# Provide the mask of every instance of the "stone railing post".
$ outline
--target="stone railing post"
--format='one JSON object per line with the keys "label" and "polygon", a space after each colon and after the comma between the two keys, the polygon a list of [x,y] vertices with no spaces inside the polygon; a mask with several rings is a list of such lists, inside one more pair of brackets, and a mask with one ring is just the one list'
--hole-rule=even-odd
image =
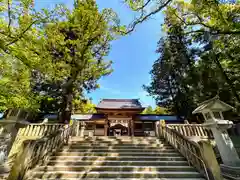
{"label": "stone railing post", "polygon": [[209,179],[214,180],[222,180],[223,178],[221,174],[220,166],[219,165],[216,158],[215,153],[212,146],[210,142],[201,140],[203,141],[199,141],[198,143],[201,149],[201,154],[204,161],[206,165],[206,169],[208,173],[209,177]]}
{"label": "stone railing post", "polygon": [[70,127],[71,125],[71,136],[77,136],[77,134],[79,131],[79,121],[75,120],[71,120]]}
{"label": "stone railing post", "polygon": [[160,124],[158,120],[156,123],[155,121],[155,136],[158,137],[160,136],[159,131],[159,126]]}
{"label": "stone railing post", "polygon": [[81,122],[80,125],[81,125],[80,132],[80,137],[84,137],[85,126],[86,126],[85,122]]}
{"label": "stone railing post", "polygon": [[77,121],[76,130],[76,136],[79,136],[80,134],[80,130],[79,132],[80,128],[80,121]]}

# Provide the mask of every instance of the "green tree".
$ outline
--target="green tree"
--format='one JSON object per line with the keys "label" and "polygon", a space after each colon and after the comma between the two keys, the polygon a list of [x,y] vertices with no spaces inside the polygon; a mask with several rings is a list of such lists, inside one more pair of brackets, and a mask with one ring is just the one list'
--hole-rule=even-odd
{"label": "green tree", "polygon": [[153,67],[150,73],[152,77],[152,80],[149,86],[144,86],[147,92],[154,97],[155,97],[157,104],[167,108],[172,112],[176,113],[179,117],[184,116],[186,117],[191,115],[191,112],[193,108],[193,98],[189,95],[192,93],[190,89],[187,84],[187,78],[188,74],[192,74],[192,70],[193,62],[189,51],[186,37],[184,35],[184,30],[181,25],[178,21],[173,22],[167,13],[165,20],[165,29],[167,30],[167,34],[165,39],[161,39],[158,44],[159,45],[157,51],[161,56],[154,62]]}
{"label": "green tree", "polygon": [[154,111],[152,107],[150,106],[149,106],[146,108],[145,109],[142,113],[143,114],[154,114]]}
{"label": "green tree", "polygon": [[[169,33],[175,36],[178,34],[169,28],[169,23],[164,23],[163,28],[167,34],[163,41],[160,50],[162,52],[161,56],[166,56],[153,65],[152,75],[156,81],[153,81],[147,89],[162,105],[171,109],[174,108],[174,112],[180,112],[188,116],[193,108],[200,102],[219,94],[221,99],[239,108],[240,97],[239,68],[239,46],[238,48],[240,30],[239,21],[239,1],[216,0],[200,0],[184,1],[178,0],[166,1],[154,0],[142,1],[144,0],[130,1],[124,1],[131,7],[133,11],[139,13],[139,17],[135,19],[126,29],[126,33],[132,32],[137,25],[147,20],[153,15],[165,9],[164,13],[170,23],[182,26],[182,35],[184,35],[187,43],[170,44]],[[192,61],[184,71],[181,70],[173,59],[176,59],[176,45],[186,46],[187,54],[177,48],[180,53],[187,59]],[[175,68],[174,71],[171,72],[171,68]],[[180,58],[179,63],[184,59]]]}
{"label": "green tree", "polygon": [[145,109],[142,113],[143,114],[168,114],[168,113],[165,108],[158,106],[154,109],[150,106],[149,106],[146,108]]}
{"label": "green tree", "polygon": [[[229,96],[236,102],[232,104],[234,104],[238,107],[240,103],[240,98],[238,85],[236,84],[240,84],[236,81],[235,74],[232,77],[232,73],[227,73],[232,70],[225,66],[227,61],[230,62],[234,61],[235,66],[238,64],[236,53],[234,57],[229,53],[230,45],[232,52],[237,52],[237,47],[232,44],[236,43],[239,39],[240,30],[239,21],[239,5],[237,5],[237,2],[223,1],[193,1],[190,3],[183,2],[179,3],[179,1],[173,9],[172,7],[172,18],[175,18],[179,20],[187,27],[186,34],[191,34],[193,40],[204,47],[204,50],[207,51],[208,55],[216,66],[216,71],[220,73],[218,74],[225,82],[228,90],[233,94]],[[222,91],[219,88],[218,92]]]}
{"label": "green tree", "polygon": [[48,59],[43,59],[40,52],[39,54],[35,51],[45,43],[42,31],[44,23],[48,23],[61,15],[60,6],[50,11],[44,9],[40,11],[36,11],[33,7],[32,2],[28,0],[15,1],[8,0],[0,2],[0,65],[0,77],[1,75],[0,83],[1,87],[0,94],[0,109],[4,110],[5,109],[14,107],[36,109],[39,107],[39,97],[32,93],[31,88],[32,84],[31,79],[32,75],[32,71],[37,70],[43,73],[50,72],[50,68]]}
{"label": "green tree", "polygon": [[112,72],[111,65],[111,61],[106,61],[104,57],[107,56],[110,49],[110,42],[115,39],[115,34],[113,26],[114,22],[114,14],[111,10],[105,9],[99,12],[95,0],[86,0],[82,1],[75,1],[73,10],[66,13],[66,17],[55,22],[47,25],[45,33],[46,41],[46,46],[44,47],[45,55],[44,59],[49,59],[53,61],[53,66],[55,75],[51,82],[60,81],[61,97],[60,109],[59,110],[61,122],[68,121],[70,120],[70,116],[73,109],[73,100],[81,97],[84,91],[90,91],[98,87],[97,80],[101,77],[107,75]]}
{"label": "green tree", "polygon": [[167,110],[165,108],[158,106],[154,109],[154,113],[157,114],[168,114]]}
{"label": "green tree", "polygon": [[2,109],[13,107],[33,107],[44,112],[59,112],[61,122],[65,120],[69,121],[70,115],[73,108],[73,101],[78,101],[79,98],[84,99],[83,92],[93,90],[99,87],[97,83],[99,78],[112,72],[111,65],[111,61],[106,61],[104,56],[107,56],[110,49],[110,43],[119,34],[115,33],[116,25],[119,26],[116,14],[111,9],[103,9],[100,13],[94,0],[75,0],[73,10],[69,10],[63,6],[58,6],[51,11],[48,10],[36,11],[29,0],[13,1],[8,0],[0,3],[0,13],[4,15],[0,20],[0,44],[1,78],[0,83],[1,87],[0,96],[0,105]]}
{"label": "green tree", "polygon": [[1,75],[0,84],[0,111],[3,111],[9,108],[20,107],[27,109],[36,109],[38,108],[37,103],[38,98],[34,96],[31,92],[30,81],[29,83],[30,74],[27,68],[19,62],[13,59],[9,58],[10,59],[5,59],[5,57],[0,57],[0,77]]}
{"label": "green tree", "polygon": [[74,113],[84,113],[89,114],[96,113],[96,108],[95,110],[96,105],[94,104],[89,100],[88,99],[82,100],[81,99],[77,100],[76,99],[73,101],[74,109]]}
{"label": "green tree", "polygon": [[[126,27],[124,33],[129,33],[133,32],[137,25],[142,23],[148,20],[157,13],[161,13],[167,7],[173,7],[172,15],[178,18],[185,24],[191,26],[196,26],[193,28],[189,28],[188,33],[197,32],[209,32],[213,34],[225,34],[223,35],[232,34],[240,34],[238,19],[239,9],[239,1],[225,0],[194,0],[190,1],[174,0],[124,0],[125,4],[129,6],[136,15],[134,20]],[[174,13],[177,11],[182,12],[181,15]]]}

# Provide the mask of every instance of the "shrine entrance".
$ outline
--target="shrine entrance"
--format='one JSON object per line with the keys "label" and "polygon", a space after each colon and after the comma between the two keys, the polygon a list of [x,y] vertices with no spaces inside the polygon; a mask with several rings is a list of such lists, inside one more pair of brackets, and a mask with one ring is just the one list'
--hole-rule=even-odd
{"label": "shrine entrance", "polygon": [[109,136],[128,136],[128,127],[126,127],[121,124],[117,124],[109,128]]}
{"label": "shrine entrance", "polygon": [[115,117],[111,117],[107,119],[108,123],[108,135],[111,136],[129,136],[130,134],[130,124],[131,118],[123,117],[119,118]]}

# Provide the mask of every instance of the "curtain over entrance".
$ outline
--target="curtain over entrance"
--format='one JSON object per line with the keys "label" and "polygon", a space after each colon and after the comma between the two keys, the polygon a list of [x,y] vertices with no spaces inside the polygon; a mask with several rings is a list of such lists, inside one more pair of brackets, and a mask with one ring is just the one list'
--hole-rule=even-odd
{"label": "curtain over entrance", "polygon": [[128,127],[124,126],[121,124],[115,124],[115,125],[109,128],[109,136],[127,136],[128,134]]}

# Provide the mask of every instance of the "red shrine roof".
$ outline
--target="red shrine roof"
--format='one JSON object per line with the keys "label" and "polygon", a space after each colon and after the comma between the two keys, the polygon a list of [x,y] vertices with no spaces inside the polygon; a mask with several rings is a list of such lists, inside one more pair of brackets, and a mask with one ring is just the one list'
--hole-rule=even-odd
{"label": "red shrine roof", "polygon": [[143,109],[143,108],[141,104],[138,99],[102,99],[99,103],[96,108],[99,109]]}

